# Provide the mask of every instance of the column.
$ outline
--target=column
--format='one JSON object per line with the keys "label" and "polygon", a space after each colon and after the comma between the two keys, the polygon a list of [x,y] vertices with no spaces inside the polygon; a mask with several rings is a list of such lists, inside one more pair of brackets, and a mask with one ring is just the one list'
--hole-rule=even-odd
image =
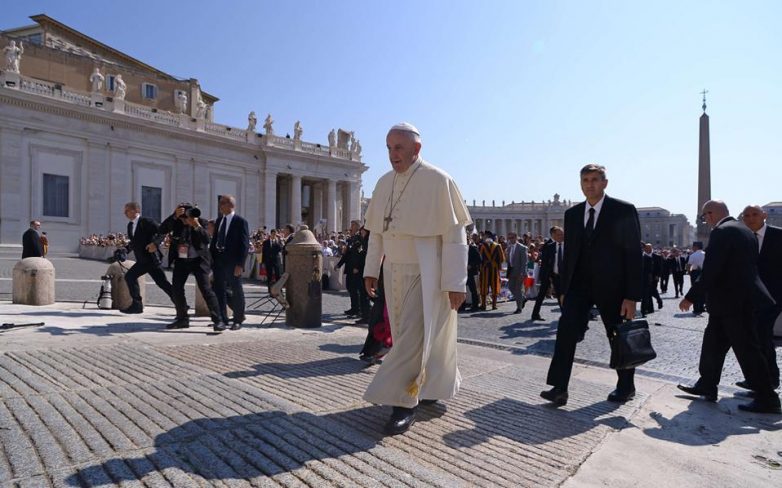
{"label": "column", "polygon": [[351,214],[350,213],[351,209],[350,200],[350,190],[348,182],[341,182],[340,187],[339,193],[341,197],[342,209],[342,215],[341,213],[342,221],[342,229],[349,229],[350,227]]}
{"label": "column", "polygon": [[349,228],[351,220],[360,220],[360,194],[358,193],[359,187],[357,182],[350,181],[345,183],[347,206],[346,216],[347,214],[348,226],[345,228]]}
{"label": "column", "polygon": [[337,204],[336,180],[327,180],[327,206],[326,210],[327,226],[329,232],[337,232],[336,214]]}
{"label": "column", "polygon": [[297,175],[291,175],[290,180],[290,197],[291,195],[290,204],[290,222],[297,231],[301,222],[302,206],[302,184],[301,176]]}
{"label": "column", "polygon": [[312,185],[311,211],[312,215],[313,224],[317,226],[322,218],[323,220],[323,184],[320,182]]}
{"label": "column", "polygon": [[263,187],[264,191],[263,198],[263,203],[264,207],[263,212],[263,225],[267,227],[267,231],[278,227],[276,210],[277,202],[277,174],[275,171],[267,170],[265,171],[263,179]]}

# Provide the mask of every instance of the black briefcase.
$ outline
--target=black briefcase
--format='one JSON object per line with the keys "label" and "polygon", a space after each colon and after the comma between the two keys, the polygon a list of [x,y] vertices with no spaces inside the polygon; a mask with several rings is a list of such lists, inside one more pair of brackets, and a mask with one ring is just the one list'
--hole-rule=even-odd
{"label": "black briefcase", "polygon": [[648,322],[645,320],[634,320],[625,322],[617,326],[610,340],[611,350],[610,367],[614,369],[628,369],[637,367],[657,357],[657,355],[652,346]]}

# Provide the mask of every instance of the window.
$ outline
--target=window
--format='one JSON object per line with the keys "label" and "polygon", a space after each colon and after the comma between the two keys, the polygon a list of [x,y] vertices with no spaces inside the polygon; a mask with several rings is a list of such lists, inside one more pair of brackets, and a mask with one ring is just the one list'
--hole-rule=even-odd
{"label": "window", "polygon": [[109,92],[113,92],[115,89],[115,75],[108,75],[106,81],[106,87]]}
{"label": "window", "polygon": [[157,86],[152,84],[146,83],[142,83],[142,97],[146,99],[157,99]]}
{"label": "window", "polygon": [[162,212],[162,189],[157,187],[141,186],[141,196],[142,216],[150,218],[157,222],[161,222]]}
{"label": "window", "polygon": [[36,33],[32,34],[26,36],[17,38],[17,40],[27,44],[42,45],[42,33]]}
{"label": "window", "polygon": [[67,176],[43,173],[43,215],[54,217],[69,217],[69,177]]}

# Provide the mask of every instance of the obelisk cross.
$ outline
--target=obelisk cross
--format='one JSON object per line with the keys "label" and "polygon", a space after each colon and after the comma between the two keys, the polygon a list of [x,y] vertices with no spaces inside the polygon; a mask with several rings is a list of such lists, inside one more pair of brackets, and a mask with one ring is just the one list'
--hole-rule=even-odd
{"label": "obelisk cross", "polygon": [[702,108],[705,113],[706,107],[706,94],[710,93],[705,89],[701,92],[703,99],[703,103]]}

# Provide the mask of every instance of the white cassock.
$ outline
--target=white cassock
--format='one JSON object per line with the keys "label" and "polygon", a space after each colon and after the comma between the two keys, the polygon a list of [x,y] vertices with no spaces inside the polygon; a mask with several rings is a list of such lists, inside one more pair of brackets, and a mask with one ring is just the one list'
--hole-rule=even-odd
{"label": "white cassock", "polygon": [[465,292],[468,247],[464,227],[472,222],[460,192],[450,175],[419,158],[405,173],[387,172],[377,183],[365,216],[365,226],[370,232],[364,277],[378,277],[383,256],[384,287],[392,334],[393,345],[363,396],[370,403],[411,408],[418,404],[419,399],[448,399],[457,394],[461,380],[457,365],[457,312],[451,309],[448,292]]}

